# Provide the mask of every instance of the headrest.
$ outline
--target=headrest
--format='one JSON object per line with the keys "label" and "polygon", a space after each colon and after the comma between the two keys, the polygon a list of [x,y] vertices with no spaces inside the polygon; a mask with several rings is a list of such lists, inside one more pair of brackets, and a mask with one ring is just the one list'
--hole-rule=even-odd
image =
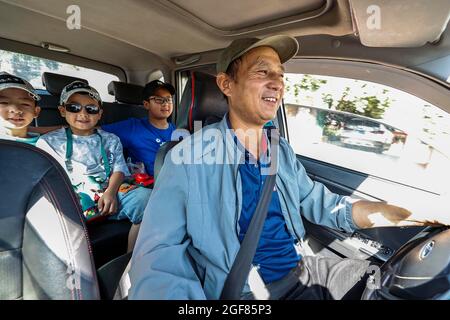
{"label": "headrest", "polygon": [[46,72],[45,71],[42,75],[42,80],[43,84],[48,92],[52,95],[58,96],[60,95],[63,88],[67,85],[71,83],[76,80],[84,82],[87,84],[89,84],[87,80],[75,77],[68,76],[54,73]]}
{"label": "headrest", "polygon": [[115,81],[111,81],[108,86],[108,93],[115,96],[116,101],[121,103],[138,105],[142,105],[143,103],[142,99],[142,95],[144,87],[139,85]]}
{"label": "headrest", "polygon": [[194,121],[202,121],[202,125],[205,126],[220,121],[228,110],[228,104],[223,94],[218,87],[216,83],[216,77],[212,75],[200,72],[191,72],[191,76],[187,84],[183,93],[179,108],[180,112],[179,118],[182,121],[187,118],[187,123],[177,123],[177,127],[186,128],[192,132],[194,128]]}

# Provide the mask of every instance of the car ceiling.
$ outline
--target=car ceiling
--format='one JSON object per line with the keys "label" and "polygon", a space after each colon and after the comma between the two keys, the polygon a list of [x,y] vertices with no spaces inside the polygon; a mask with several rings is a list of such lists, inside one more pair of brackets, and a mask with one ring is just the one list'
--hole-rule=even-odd
{"label": "car ceiling", "polygon": [[[39,47],[43,41],[70,48],[70,54],[121,67],[127,72],[143,72],[149,69],[149,60],[154,64],[163,64],[171,68],[176,67],[172,59],[200,52],[213,52],[226,46],[234,39],[245,36],[264,36],[282,33],[297,37],[301,44],[300,56],[332,56],[379,60],[406,66],[417,65],[449,55],[448,35],[442,36],[450,16],[450,0],[398,0],[394,1],[380,0],[240,0],[215,1],[207,0],[94,0],[0,0],[0,38],[12,40]],[[371,31],[364,22],[368,15],[367,6],[375,4],[382,9],[382,32]],[[65,11],[69,5],[78,5],[81,10],[81,30],[68,30],[66,20],[70,14]],[[403,50],[403,58],[396,59],[390,54],[396,50]],[[306,47],[307,43],[314,43],[314,48]],[[429,51],[430,42],[437,42]],[[367,46],[374,47],[379,50],[368,50]],[[211,61],[216,58],[214,54],[209,56]],[[346,50],[342,50],[342,44],[347,44]],[[377,52],[374,56],[367,52]],[[448,40],[438,42],[444,38]]]}

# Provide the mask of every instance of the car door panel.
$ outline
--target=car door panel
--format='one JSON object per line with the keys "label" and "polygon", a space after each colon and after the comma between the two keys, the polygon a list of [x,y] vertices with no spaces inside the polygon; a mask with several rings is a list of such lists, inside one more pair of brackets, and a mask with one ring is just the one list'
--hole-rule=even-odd
{"label": "car door panel", "polygon": [[[308,236],[312,237],[326,247],[345,257],[363,259],[374,258],[385,262],[389,257],[405,243],[424,229],[424,227],[393,227],[373,228],[361,230],[351,234],[316,225],[305,220],[305,226]],[[404,192],[405,196],[423,196],[424,191],[407,186],[400,186],[396,183],[343,168],[325,163],[298,155],[298,158],[305,168],[310,178],[327,186],[330,191],[341,194],[367,200],[384,200],[383,193],[379,190],[391,190],[396,188],[398,197],[398,190],[400,189]]]}

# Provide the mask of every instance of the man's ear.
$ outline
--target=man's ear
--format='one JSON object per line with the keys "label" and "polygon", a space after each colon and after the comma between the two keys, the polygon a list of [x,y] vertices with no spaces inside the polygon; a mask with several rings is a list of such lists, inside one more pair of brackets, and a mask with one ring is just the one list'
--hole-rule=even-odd
{"label": "man's ear", "polygon": [[228,75],[222,72],[220,72],[216,77],[216,81],[217,85],[222,92],[222,93],[228,97],[232,94],[232,86],[231,88],[232,81]]}
{"label": "man's ear", "polygon": [[37,118],[39,116],[41,109],[38,105],[37,107],[36,105],[34,113],[34,118]]}
{"label": "man's ear", "polygon": [[58,110],[60,111],[60,115],[65,118],[65,114],[66,112],[64,107],[62,106],[58,106]]}

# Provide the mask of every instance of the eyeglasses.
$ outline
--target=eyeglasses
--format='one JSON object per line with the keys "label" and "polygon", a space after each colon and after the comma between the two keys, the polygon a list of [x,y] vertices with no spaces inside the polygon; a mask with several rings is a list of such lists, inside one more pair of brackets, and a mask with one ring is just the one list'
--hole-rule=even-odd
{"label": "eyeglasses", "polygon": [[85,108],[87,113],[90,114],[98,114],[100,111],[100,107],[96,105],[92,104],[87,105],[83,106],[81,105],[77,103],[67,103],[69,104],[65,104],[64,108],[65,106],[66,111],[73,113],[79,113],[82,109],[83,107]]}
{"label": "eyeglasses", "polygon": [[164,97],[152,97],[148,99],[150,100],[154,100],[155,102],[156,103],[162,105],[166,103],[171,104],[173,103],[172,97],[162,98]]}

